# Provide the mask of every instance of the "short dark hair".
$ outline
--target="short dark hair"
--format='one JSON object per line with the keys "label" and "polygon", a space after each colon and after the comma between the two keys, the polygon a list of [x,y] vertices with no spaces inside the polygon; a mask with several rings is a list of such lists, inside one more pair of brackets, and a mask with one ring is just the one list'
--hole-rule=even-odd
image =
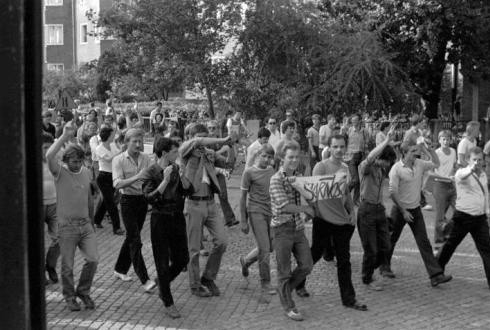
{"label": "short dark hair", "polygon": [[43,144],[46,143],[52,144],[54,142],[54,138],[51,134],[46,132],[42,132],[42,142]]}
{"label": "short dark hair", "polygon": [[338,134],[334,134],[336,135],[331,135],[328,139],[327,145],[330,147],[332,142],[332,140],[343,140],[345,144],[346,142],[346,140],[344,135]]}
{"label": "short dark hair", "polygon": [[259,139],[265,137],[269,138],[271,136],[271,132],[266,128],[265,127],[261,127],[258,132],[258,137]]}
{"label": "short dark hair", "polygon": [[209,132],[207,128],[204,124],[198,123],[197,123],[189,128],[189,133],[190,137],[194,137],[196,134],[201,133],[209,133]]}
{"label": "short dark hair", "polygon": [[164,137],[160,136],[154,141],[153,151],[159,159],[160,158],[162,157],[163,152],[168,152],[172,149],[172,145],[173,146],[177,148],[179,147],[178,143],[174,140]]}
{"label": "short dark hair", "polygon": [[76,159],[83,160],[85,157],[85,152],[82,147],[76,144],[72,143],[70,143],[65,149],[62,157],[62,161],[66,163],[71,159]]}
{"label": "short dark hair", "polygon": [[390,125],[390,122],[386,121],[385,121],[381,123],[380,127],[380,131],[384,131],[384,129]]}
{"label": "short dark hair", "polygon": [[138,119],[138,115],[136,113],[132,112],[129,116],[129,118],[132,122],[133,119]]}
{"label": "short dark hair", "polygon": [[293,128],[295,127],[295,123],[293,121],[287,120],[283,122],[282,121],[281,128],[281,133],[285,133],[286,131],[289,127],[293,127]]}
{"label": "short dark hair", "polygon": [[158,101],[157,103],[156,101],[156,106],[162,105],[164,104],[160,101]]}
{"label": "short dark hair", "polygon": [[379,159],[387,161],[391,164],[390,165],[394,163],[396,160],[397,156],[395,151],[392,146],[389,145],[385,147],[379,156]]}
{"label": "short dark hair", "polygon": [[400,146],[400,150],[403,156],[404,155],[409,151],[409,150],[412,146],[416,146],[416,144],[410,141],[404,141]]}
{"label": "short dark hair", "polygon": [[113,128],[111,127],[105,126],[101,128],[100,131],[99,135],[102,142],[106,142],[112,133],[113,132]]}

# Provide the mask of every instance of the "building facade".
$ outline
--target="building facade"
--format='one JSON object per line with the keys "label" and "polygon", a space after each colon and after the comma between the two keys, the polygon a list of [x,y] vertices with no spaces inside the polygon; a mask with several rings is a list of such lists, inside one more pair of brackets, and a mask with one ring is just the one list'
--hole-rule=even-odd
{"label": "building facade", "polygon": [[44,57],[45,69],[56,71],[73,70],[90,61],[98,59],[103,52],[111,47],[113,40],[100,38],[96,35],[99,31],[93,22],[91,22],[87,16],[87,12],[91,10],[97,14],[104,10],[108,9],[112,4],[113,0],[44,0],[43,7],[44,31]]}

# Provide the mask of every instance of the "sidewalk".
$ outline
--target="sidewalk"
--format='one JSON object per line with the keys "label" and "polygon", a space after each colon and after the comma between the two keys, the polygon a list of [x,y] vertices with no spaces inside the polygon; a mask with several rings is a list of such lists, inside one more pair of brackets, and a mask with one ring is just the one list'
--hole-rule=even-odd
{"label": "sidewalk", "polygon": [[[354,234],[351,244],[351,257],[353,280],[359,301],[368,304],[369,312],[360,312],[345,308],[341,305],[334,263],[318,262],[308,280],[307,287],[312,297],[303,299],[293,295],[298,308],[305,316],[305,322],[294,322],[284,316],[277,295],[267,304],[258,303],[260,289],[257,265],[251,266],[248,283],[241,277],[239,258],[250,250],[255,243],[251,235],[244,236],[237,225],[229,230],[229,244],[216,282],[222,293],[220,297],[198,298],[190,294],[187,273],[181,274],[172,284],[175,303],[183,317],[177,320],[168,319],[163,310],[163,305],[156,290],[153,294],[145,294],[132,268],[128,274],[135,279],[131,282],[116,281],[113,275],[114,264],[124,237],[112,235],[111,225],[104,222],[104,228],[97,231],[100,261],[94,283],[92,296],[97,306],[94,311],[69,312],[65,307],[59,284],[46,286],[48,329],[164,329],[168,328],[191,329],[407,329],[490,329],[490,292],[486,282],[481,260],[470,238],[466,238],[445,270],[454,276],[453,282],[432,289],[410,229],[406,227],[396,248],[392,267],[398,278],[386,282],[384,291],[376,292],[368,291],[360,281],[360,270],[362,259],[362,251],[357,230]],[[150,232],[148,219],[142,232],[143,254],[151,277],[156,277],[149,236]],[[229,200],[237,216],[240,193],[239,187],[240,177],[235,175],[229,181]],[[434,212],[424,212],[429,235],[432,243],[434,226]],[[74,274],[79,274],[83,261],[78,252]],[[273,254],[271,258],[272,277],[275,284],[275,259]],[[307,236],[311,238],[311,224],[307,224]]]}

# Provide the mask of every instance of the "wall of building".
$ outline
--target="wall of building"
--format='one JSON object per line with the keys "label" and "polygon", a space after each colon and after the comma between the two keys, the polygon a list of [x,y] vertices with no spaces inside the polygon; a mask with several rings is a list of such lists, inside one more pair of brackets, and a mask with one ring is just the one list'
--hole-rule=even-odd
{"label": "wall of building", "polygon": [[[64,0],[62,6],[45,6],[45,24],[63,24],[63,45],[45,45],[46,57],[45,59],[47,63],[60,63],[64,64],[64,69],[67,70],[72,69],[74,65],[74,50],[73,27],[72,20],[73,22],[72,1],[70,0]],[[44,43],[46,43],[46,39],[44,39]]]}
{"label": "wall of building", "polygon": [[[96,31],[96,26],[87,18],[86,13],[91,9],[97,13],[100,11],[99,7],[100,0],[77,0],[76,3],[76,19],[77,41],[77,65],[79,66],[91,61],[99,58],[101,53],[100,41],[101,40],[92,35]],[[86,25],[88,34],[87,37],[87,42],[84,43],[82,39],[82,25]]]}

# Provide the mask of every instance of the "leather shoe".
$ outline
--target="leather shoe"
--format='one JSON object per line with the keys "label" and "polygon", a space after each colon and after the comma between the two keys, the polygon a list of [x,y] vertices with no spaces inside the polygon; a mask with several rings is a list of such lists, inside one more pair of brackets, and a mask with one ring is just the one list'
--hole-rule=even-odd
{"label": "leather shoe", "polygon": [[55,269],[52,267],[46,266],[46,270],[49,278],[52,283],[58,283],[59,279]]}
{"label": "leather shoe", "polygon": [[448,282],[452,280],[452,276],[450,275],[440,274],[431,278],[431,285],[434,287],[439,286],[437,285],[442,284]]}
{"label": "leather shoe", "polygon": [[240,257],[241,271],[243,277],[247,277],[249,276],[249,272],[248,267],[246,264],[244,257]]}
{"label": "leather shoe", "polygon": [[296,294],[300,297],[305,298],[310,297],[310,295],[308,291],[305,288],[301,288],[296,290]]}
{"label": "leather shoe", "polygon": [[364,304],[360,304],[359,302],[355,302],[352,304],[348,305],[344,305],[345,307],[350,308],[361,311],[367,311],[367,306]]}
{"label": "leather shoe", "polygon": [[120,228],[114,231],[115,236],[116,235],[121,236],[125,234],[125,231]]}
{"label": "leather shoe", "polygon": [[79,294],[77,292],[77,295],[82,301],[85,306],[85,309],[93,309],[95,308],[95,304],[91,297],[89,295],[85,295]]}
{"label": "leather shoe", "polygon": [[174,319],[180,318],[181,316],[181,315],[175,306],[176,305],[170,305],[172,306],[165,307],[165,311],[167,315]]}
{"label": "leather shoe", "polygon": [[213,280],[210,280],[203,277],[202,279],[201,277],[201,284],[206,287],[213,296],[220,296],[220,291]]}
{"label": "leather shoe", "polygon": [[197,288],[191,288],[191,293],[196,296],[203,298],[211,297],[212,295],[205,287],[201,286]]}
{"label": "leather shoe", "polygon": [[69,310],[72,311],[80,311],[81,309],[81,308],[75,297],[70,298],[66,299],[66,304]]}

